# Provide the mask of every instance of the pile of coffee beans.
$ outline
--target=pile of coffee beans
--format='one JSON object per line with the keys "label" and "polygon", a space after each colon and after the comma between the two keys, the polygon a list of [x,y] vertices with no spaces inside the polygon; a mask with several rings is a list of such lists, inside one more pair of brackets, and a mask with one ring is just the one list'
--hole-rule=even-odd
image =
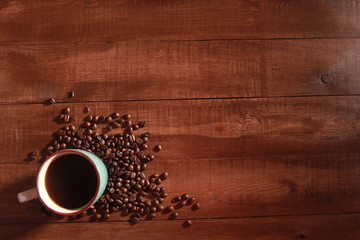
{"label": "pile of coffee beans", "polygon": [[[121,212],[122,216],[130,215],[130,222],[134,224],[139,222],[140,218],[151,219],[157,216],[160,212],[163,214],[169,214],[169,219],[175,219],[180,215],[174,209],[179,209],[185,206],[192,206],[192,210],[197,210],[200,206],[196,201],[196,199],[186,194],[176,197],[171,202],[175,205],[165,207],[163,203],[168,194],[165,188],[159,185],[169,177],[168,172],[164,172],[147,177],[144,172],[150,162],[154,161],[155,157],[153,153],[145,152],[149,148],[148,143],[152,133],[146,132],[138,136],[133,133],[138,129],[143,128],[147,125],[147,121],[141,121],[137,122],[133,121],[130,114],[121,115],[120,113],[115,112],[107,116],[88,115],[84,118],[84,122],[77,128],[73,125],[66,126],[60,129],[54,134],[54,138],[51,143],[47,146],[45,157],[50,155],[61,149],[73,148],[80,149],[91,152],[98,156],[105,164],[108,170],[109,176],[107,187],[104,193],[96,203],[85,212],[77,216],[73,216],[71,219],[79,218],[87,215],[91,215],[90,220],[105,220],[110,218],[112,213]],[[70,121],[64,120],[72,110],[68,107],[63,109],[57,119],[61,119],[60,123],[66,123]],[[118,128],[123,128],[122,133],[110,134],[111,130]],[[162,150],[162,145],[157,145],[153,148],[153,152],[158,152]],[[183,223],[184,227],[191,226],[192,222],[188,220]],[[83,111],[88,114],[91,110],[86,106]],[[101,124],[104,128],[99,128]]]}

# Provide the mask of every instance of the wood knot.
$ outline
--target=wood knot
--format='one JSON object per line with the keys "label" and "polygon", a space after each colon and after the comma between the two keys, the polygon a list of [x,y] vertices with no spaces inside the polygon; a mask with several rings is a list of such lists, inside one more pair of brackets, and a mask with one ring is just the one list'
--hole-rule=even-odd
{"label": "wood knot", "polygon": [[328,74],[323,74],[320,79],[321,79],[322,83],[327,84],[330,82],[330,77],[332,77]]}

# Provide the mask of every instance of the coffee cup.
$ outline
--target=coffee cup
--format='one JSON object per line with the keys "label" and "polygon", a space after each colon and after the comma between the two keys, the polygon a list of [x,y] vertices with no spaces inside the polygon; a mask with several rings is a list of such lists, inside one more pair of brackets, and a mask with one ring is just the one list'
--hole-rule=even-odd
{"label": "coffee cup", "polygon": [[100,158],[89,152],[76,149],[65,149],[57,152],[47,158],[41,166],[37,174],[36,187],[22,192],[18,193],[18,199],[20,203],[28,201],[33,199],[38,198],[46,208],[55,213],[61,215],[75,215],[84,211],[94,204],[101,196],[105,190],[108,180],[108,173],[105,165]]}

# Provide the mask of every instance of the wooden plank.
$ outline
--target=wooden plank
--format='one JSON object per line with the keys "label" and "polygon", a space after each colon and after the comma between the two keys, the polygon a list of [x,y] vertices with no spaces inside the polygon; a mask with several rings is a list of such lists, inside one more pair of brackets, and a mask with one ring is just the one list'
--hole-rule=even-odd
{"label": "wooden plank", "polygon": [[[322,39],[320,40],[274,40],[264,41],[160,42],[138,42],[106,44],[59,45],[0,47],[0,58],[4,60],[0,64],[0,103],[41,102],[53,96],[59,101],[89,101],[165,99],[256,97],[320,95],[343,95],[360,93],[359,76],[360,39]],[[67,92],[75,90],[75,98],[67,99]],[[329,74],[325,84],[320,80],[323,74]]]}
{"label": "wooden plank", "polygon": [[[176,196],[186,193],[197,198],[202,207],[197,211],[192,211],[189,206],[178,210],[180,218],[220,218],[229,217],[283,215],[347,212],[360,212],[360,173],[359,154],[338,156],[328,155],[238,158],[222,159],[157,160],[149,164],[148,168],[145,172],[147,176],[165,171],[169,172],[169,178],[160,185],[167,189],[168,196],[163,206],[176,205],[169,202]],[[35,183],[35,177],[39,164],[28,165],[22,164],[0,164],[0,182],[7,184],[0,187],[0,196],[2,200],[0,207],[1,215],[0,222],[5,223],[13,222],[17,223],[50,221],[55,222],[68,222],[67,218],[58,219],[55,215],[49,218],[38,212],[40,205],[39,201],[34,201],[22,204],[18,203],[16,197],[18,192],[33,187]],[[111,221],[126,220],[130,217],[124,217],[117,213],[111,215]],[[168,215],[159,213],[156,219],[167,219]],[[83,217],[77,221],[89,221],[89,217]]]}
{"label": "wooden plank", "polygon": [[[256,99],[169,101],[146,101],[91,103],[87,104],[92,110],[91,114],[106,115],[116,111],[133,114],[133,121],[148,120],[149,126],[140,130],[139,134],[149,130],[153,135],[149,144],[150,149],[157,144],[163,144],[164,150],[159,154],[158,159],[181,159],[220,158],[244,156],[290,155],[301,154],[326,154],[359,153],[359,138],[360,98],[356,96],[340,97],[275,98]],[[3,115],[0,119],[0,152],[0,163],[21,163],[27,154],[35,149],[42,150],[51,140],[51,135],[62,126],[53,121],[63,107],[70,106],[73,114],[77,117],[76,127],[86,114],[82,113],[85,104],[77,103],[70,104],[57,104],[49,106],[36,104],[14,105],[0,105],[0,111]]]}
{"label": "wooden plank", "polygon": [[360,29],[360,5],[357,0],[349,0],[345,1],[337,0],[296,1],[272,0],[257,0],[245,1],[229,0],[225,1],[179,0],[151,1],[146,0],[134,1],[128,0],[88,1],[84,2],[79,0],[50,2],[45,0],[39,1],[22,0],[14,2],[3,2],[0,6],[0,44],[9,44],[52,43],[106,41],[176,39],[233,39],[266,38],[299,38],[334,37],[359,37]]}
{"label": "wooden plank", "polygon": [[331,240],[346,239],[351,240],[359,239],[360,235],[360,214],[339,214],[335,215],[295,216],[255,218],[227,219],[194,219],[191,227],[185,228],[181,225],[183,220],[163,221],[144,221],[132,226],[125,222],[104,222],[82,223],[50,224],[30,224],[0,225],[0,233],[4,239],[17,239],[28,240],[37,239],[41,240],[52,239],[81,239],[89,236],[93,239],[115,239],[119,238],[130,239],[169,239],[169,235],[173,240],[182,239],[196,239],[200,240],[219,239],[233,240],[242,239],[256,240],[265,239],[275,239],[279,240],[298,239],[316,239]]}

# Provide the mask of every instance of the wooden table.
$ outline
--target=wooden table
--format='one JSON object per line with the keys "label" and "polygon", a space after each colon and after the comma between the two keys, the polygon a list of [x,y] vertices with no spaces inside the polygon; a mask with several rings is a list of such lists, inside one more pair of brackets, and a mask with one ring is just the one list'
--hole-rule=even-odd
{"label": "wooden table", "polygon": [[[0,4],[0,182],[0,239],[266,239],[360,239],[360,35],[360,4],[358,0],[220,0],[122,0],[90,1],[2,0]],[[119,214],[113,214],[108,221],[92,222],[85,217],[71,222],[66,218],[48,217],[38,212],[40,202],[36,200],[22,204],[17,203],[17,193],[33,186],[39,162],[28,163],[24,160],[30,151],[44,148],[52,138],[51,134],[62,126],[52,120],[67,105],[77,118],[75,126],[82,122],[84,106],[89,106],[92,114],[106,115],[115,111],[130,113],[135,120],[148,120],[146,130],[152,132],[151,145],[161,144],[163,149],[145,172],[149,174],[169,171],[169,179],[162,184],[169,192],[166,204],[176,195],[187,193],[198,198],[202,208],[195,212],[188,208],[180,209],[178,220],[168,220],[166,215],[160,215],[153,220],[131,225]],[[191,219],[194,225],[185,229],[181,224],[186,219]],[[51,96],[58,102],[52,105],[42,104]],[[66,96],[72,89],[76,94],[72,99]]]}

